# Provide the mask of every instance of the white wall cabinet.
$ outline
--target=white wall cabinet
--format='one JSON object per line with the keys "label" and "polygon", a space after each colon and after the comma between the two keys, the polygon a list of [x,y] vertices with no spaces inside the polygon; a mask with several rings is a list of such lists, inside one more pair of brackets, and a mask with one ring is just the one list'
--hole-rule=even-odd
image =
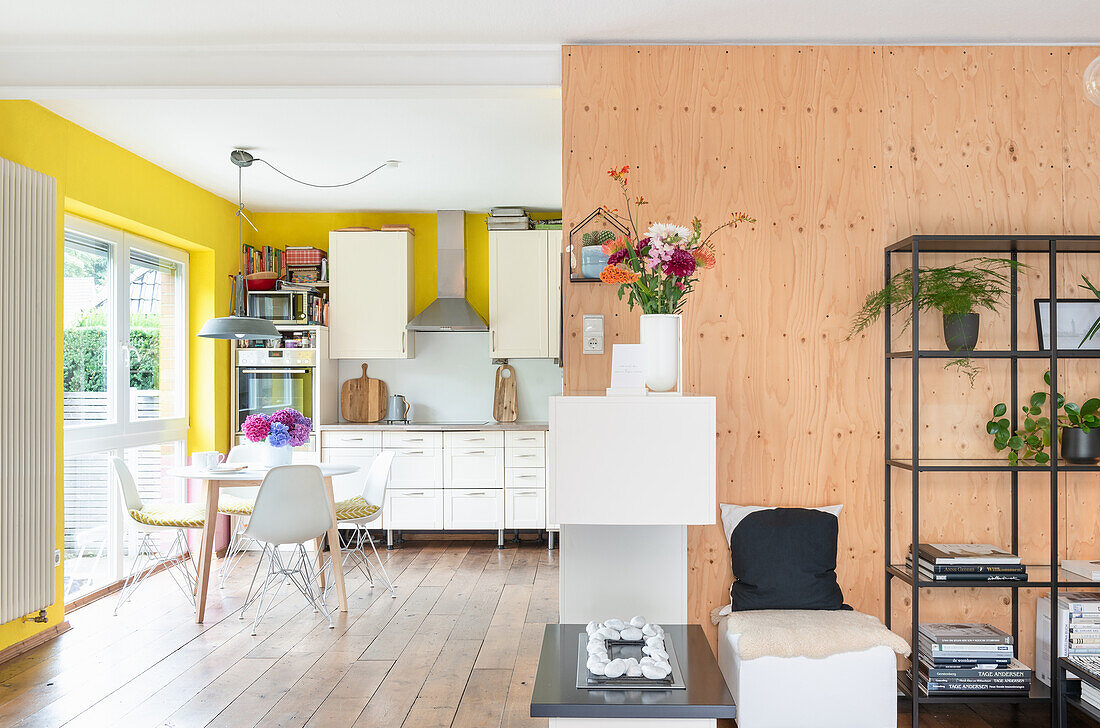
{"label": "white wall cabinet", "polygon": [[333,232],[329,236],[329,261],[330,265],[329,308],[330,354],[331,358],[408,358],[412,356],[412,342],[405,328],[414,313],[413,235],[406,232]]}
{"label": "white wall cabinet", "polygon": [[561,230],[527,230],[523,231],[490,231],[489,236],[489,299],[490,355],[499,358],[557,358],[560,354],[561,310]]}

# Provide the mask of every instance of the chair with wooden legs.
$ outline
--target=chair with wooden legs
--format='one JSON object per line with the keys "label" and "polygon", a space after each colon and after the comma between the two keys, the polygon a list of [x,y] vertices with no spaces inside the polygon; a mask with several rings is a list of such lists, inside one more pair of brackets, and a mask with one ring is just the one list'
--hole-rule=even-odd
{"label": "chair with wooden legs", "polygon": [[[219,569],[219,588],[224,588],[225,581],[243,557],[248,546],[248,540],[243,535],[254,506],[255,498],[255,488],[224,488],[219,491],[218,513],[233,517],[233,528],[228,547]],[[253,464],[262,462],[261,448],[263,444],[247,442],[231,448],[226,458],[226,464]]]}
{"label": "chair with wooden legs", "polygon": [[[123,585],[114,613],[126,602],[142,582],[155,573],[162,565],[191,604],[195,604],[195,589],[197,582],[197,573],[186,541],[186,529],[202,529],[204,524],[204,509],[202,504],[180,503],[144,503],[139,494],[135,479],[125,461],[118,457],[110,457],[109,462],[132,526],[141,536],[132,568]],[[162,552],[154,536],[165,532],[174,532],[174,538],[167,552]]]}

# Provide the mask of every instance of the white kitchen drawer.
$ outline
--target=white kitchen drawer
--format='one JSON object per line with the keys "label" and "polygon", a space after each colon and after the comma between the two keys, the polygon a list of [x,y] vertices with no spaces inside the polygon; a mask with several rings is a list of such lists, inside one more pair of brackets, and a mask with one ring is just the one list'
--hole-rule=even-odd
{"label": "white kitchen drawer", "polygon": [[348,447],[378,448],[382,447],[382,431],[354,430],[326,430],[321,432],[321,443],[323,448],[336,447],[348,448]]}
{"label": "white kitchen drawer", "polygon": [[540,467],[509,467],[505,469],[505,488],[541,488],[545,487],[545,469]]}
{"label": "white kitchen drawer", "polygon": [[504,488],[504,452],[503,448],[483,447],[456,447],[444,450],[444,488]]}
{"label": "white kitchen drawer", "polygon": [[545,432],[541,431],[510,431],[503,432],[506,446],[510,448],[515,447],[537,447],[541,448],[545,446]]}
{"label": "white kitchen drawer", "polygon": [[443,491],[439,489],[400,489],[388,488],[383,512],[383,521],[386,529],[426,529],[437,530],[444,528],[444,512]]}
{"label": "white kitchen drawer", "polygon": [[406,431],[382,431],[382,445],[385,449],[406,448],[416,448],[441,449],[443,445],[442,438],[442,432]]}
{"label": "white kitchen drawer", "polygon": [[508,467],[536,467],[541,468],[545,467],[545,452],[544,448],[538,447],[508,447],[505,451],[505,465]]}
{"label": "white kitchen drawer", "polygon": [[477,489],[451,489],[444,491],[444,527],[448,529],[503,529],[505,518],[504,509],[505,498],[503,489],[475,488]]}
{"label": "white kitchen drawer", "polygon": [[504,446],[505,441],[503,431],[472,431],[468,432],[444,432],[444,444],[446,448],[461,447],[489,447],[500,448]]}
{"label": "white kitchen drawer", "polygon": [[365,487],[366,476],[375,459],[381,452],[380,448],[354,447],[344,447],[336,448],[326,447],[322,452],[322,463],[338,465],[356,465],[360,470],[349,474],[333,476],[332,481],[335,500],[339,501],[362,495]]}
{"label": "white kitchen drawer", "polygon": [[505,528],[528,529],[543,529],[546,525],[545,508],[546,504],[544,488],[520,488],[505,490]]}
{"label": "white kitchen drawer", "polygon": [[407,448],[395,450],[395,454],[391,468],[390,488],[443,488],[443,457],[442,450]]}

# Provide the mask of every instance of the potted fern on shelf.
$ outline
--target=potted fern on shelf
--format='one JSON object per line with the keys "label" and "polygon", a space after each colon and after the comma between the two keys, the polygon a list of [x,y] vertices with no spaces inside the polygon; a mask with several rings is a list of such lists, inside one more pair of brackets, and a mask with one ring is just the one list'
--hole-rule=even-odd
{"label": "potted fern on shelf", "polygon": [[[919,311],[935,310],[941,312],[945,345],[949,351],[964,353],[975,350],[979,339],[980,309],[994,311],[1008,292],[1012,270],[1029,267],[1016,261],[1001,258],[975,257],[949,266],[919,267],[915,308]],[[914,312],[912,269],[906,269],[892,276],[887,286],[867,296],[859,312],[853,317],[848,339],[869,328],[889,307],[903,315],[901,330],[906,330],[911,325]],[[964,356],[946,365],[960,367],[972,380],[976,371],[968,357]]]}

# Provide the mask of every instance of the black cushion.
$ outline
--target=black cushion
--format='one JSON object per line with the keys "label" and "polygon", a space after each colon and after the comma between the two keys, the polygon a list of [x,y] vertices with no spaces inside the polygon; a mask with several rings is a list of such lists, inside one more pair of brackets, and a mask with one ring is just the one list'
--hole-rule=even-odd
{"label": "black cushion", "polygon": [[732,611],[775,609],[826,610],[848,609],[835,573],[837,552],[838,518],[831,513],[813,509],[793,508],[777,508],[751,512],[737,524],[730,537],[731,563],[736,580],[730,588]]}

